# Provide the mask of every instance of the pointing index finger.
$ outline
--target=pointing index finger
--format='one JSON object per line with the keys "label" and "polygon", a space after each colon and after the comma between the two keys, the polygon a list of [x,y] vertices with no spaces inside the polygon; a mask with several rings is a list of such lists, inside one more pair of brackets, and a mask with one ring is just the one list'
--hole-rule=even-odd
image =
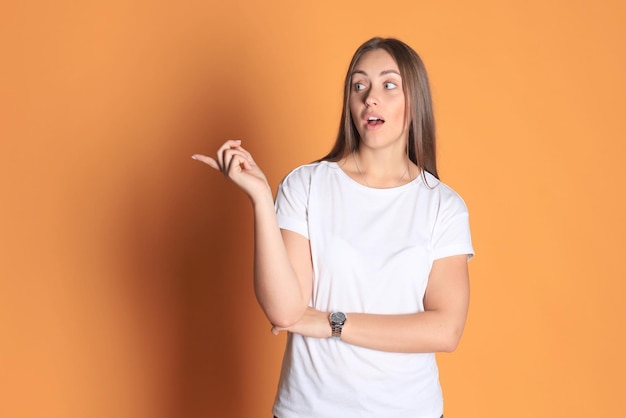
{"label": "pointing index finger", "polygon": [[204,155],[198,154],[194,154],[193,156],[192,154],[192,159],[202,162],[219,171],[219,166],[215,159],[212,158]]}

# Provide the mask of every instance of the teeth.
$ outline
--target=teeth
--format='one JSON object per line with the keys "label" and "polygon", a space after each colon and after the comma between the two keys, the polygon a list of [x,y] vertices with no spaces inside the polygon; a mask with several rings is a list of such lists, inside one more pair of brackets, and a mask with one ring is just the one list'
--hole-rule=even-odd
{"label": "teeth", "polygon": [[371,117],[368,118],[369,121],[375,121],[379,120],[379,118],[371,116]]}

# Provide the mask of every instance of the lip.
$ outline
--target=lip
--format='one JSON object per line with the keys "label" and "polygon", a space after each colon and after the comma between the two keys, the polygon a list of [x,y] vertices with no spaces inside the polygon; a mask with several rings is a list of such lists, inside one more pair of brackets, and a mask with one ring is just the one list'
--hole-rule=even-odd
{"label": "lip", "polygon": [[369,119],[369,118],[374,117],[381,120],[385,121],[385,118],[378,114],[367,112],[369,113],[364,114],[362,120],[367,123]]}
{"label": "lip", "polygon": [[[385,123],[385,119],[379,114],[368,112],[363,115],[362,119],[365,131],[366,130],[376,130],[381,128]],[[369,122],[369,118],[372,118],[370,117],[374,117],[383,121],[383,123],[370,125]]]}

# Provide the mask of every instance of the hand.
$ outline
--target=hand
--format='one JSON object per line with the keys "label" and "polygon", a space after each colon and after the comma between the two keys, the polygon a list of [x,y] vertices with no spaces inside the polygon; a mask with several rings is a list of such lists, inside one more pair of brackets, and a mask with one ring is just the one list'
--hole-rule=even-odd
{"label": "hand", "polygon": [[274,326],[272,329],[272,334],[277,335],[282,331],[287,331],[309,337],[320,338],[327,338],[332,336],[332,331],[329,320],[329,313],[320,311],[313,308],[309,307],[304,313],[300,320],[291,326],[284,328]]}
{"label": "hand", "polygon": [[216,158],[212,158],[201,154],[194,154],[192,158],[202,162],[223,173],[225,177],[232,181],[252,198],[258,194],[269,191],[271,196],[271,189],[264,174],[255,162],[250,153],[241,146],[241,140],[228,140],[218,149]]}

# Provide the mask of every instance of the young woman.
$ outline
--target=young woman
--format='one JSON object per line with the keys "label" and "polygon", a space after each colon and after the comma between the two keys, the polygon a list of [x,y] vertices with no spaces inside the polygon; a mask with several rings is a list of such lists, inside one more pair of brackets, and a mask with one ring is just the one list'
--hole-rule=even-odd
{"label": "young woman", "polygon": [[193,157],[220,171],[244,191],[252,201],[255,223],[254,287],[259,302],[275,332],[288,331],[288,339],[273,413],[280,418],[309,417],[332,418],[366,417],[439,418],[443,412],[443,402],[434,352],[452,352],[459,342],[467,316],[469,297],[468,259],[473,255],[467,209],[462,199],[454,191],[439,181],[436,167],[434,123],[428,79],[421,58],[408,46],[399,40],[374,38],[360,46],[351,61],[345,82],[343,111],[337,141],[329,154],[317,162],[296,168],[280,183],[275,203],[268,183],[261,169],[239,141],[226,141],[213,158],[197,154]]}

